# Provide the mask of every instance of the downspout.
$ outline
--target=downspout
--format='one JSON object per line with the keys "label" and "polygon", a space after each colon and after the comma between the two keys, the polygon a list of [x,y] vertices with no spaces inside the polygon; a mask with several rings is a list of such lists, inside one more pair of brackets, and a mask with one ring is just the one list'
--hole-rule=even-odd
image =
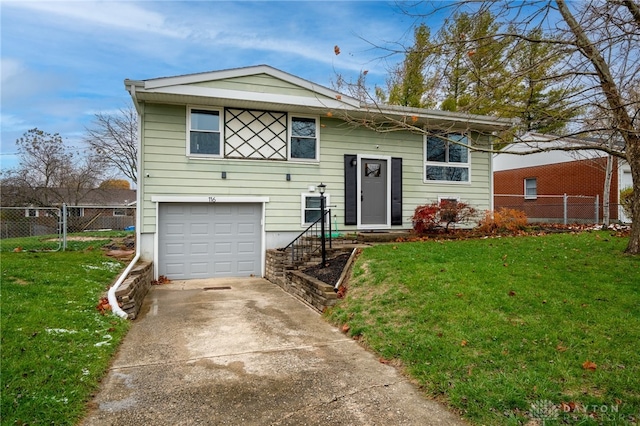
{"label": "downspout", "polygon": [[[114,315],[124,319],[128,319],[128,314],[123,310],[119,306],[116,295],[116,291],[128,276],[130,272],[136,264],[139,259],[141,254],[140,249],[141,230],[140,229],[141,205],[140,201],[141,197],[140,185],[137,185],[136,197],[137,201],[136,210],[136,252],[134,257],[127,267],[114,284],[108,291],[107,295],[108,301]],[[137,155],[138,173],[138,180],[142,179],[139,172],[141,156],[140,141],[141,123],[142,119],[137,99],[134,85],[132,84],[129,90],[138,114],[138,124],[137,139],[138,151]]]}

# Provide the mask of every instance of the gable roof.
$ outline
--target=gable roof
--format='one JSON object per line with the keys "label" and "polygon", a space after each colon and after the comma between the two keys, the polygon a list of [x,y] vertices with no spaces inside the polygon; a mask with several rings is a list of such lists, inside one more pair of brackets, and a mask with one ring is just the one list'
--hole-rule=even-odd
{"label": "gable roof", "polygon": [[[270,105],[282,108],[282,106],[299,107],[343,109],[348,108],[359,108],[360,102],[356,99],[342,94],[333,90],[300,78],[266,65],[247,67],[169,77],[165,77],[139,81],[126,79],[124,84],[131,94],[139,100],[160,101],[170,99],[183,101],[187,103],[219,103],[224,100],[225,105],[241,107],[258,103],[266,107]],[[303,89],[309,93],[306,97],[299,94],[286,94],[264,91],[251,91],[220,87],[211,87],[202,85],[202,83],[217,82],[259,75],[263,75]]]}
{"label": "gable roof", "polygon": [[[323,114],[329,111],[342,111],[356,118],[364,117],[378,121],[401,120],[411,117],[414,125],[440,126],[446,128],[452,126],[460,128],[467,127],[478,130],[492,131],[511,128],[514,124],[514,120],[462,113],[380,104],[366,104],[355,98],[266,65],[253,66],[170,77],[164,77],[145,80],[134,80],[126,79],[124,83],[136,105],[140,102],[150,102],[182,104],[211,105],[251,109],[280,110]],[[298,90],[269,90],[246,81],[248,77],[264,77],[273,79]],[[229,85],[224,82],[242,82],[245,78],[245,85]]]}

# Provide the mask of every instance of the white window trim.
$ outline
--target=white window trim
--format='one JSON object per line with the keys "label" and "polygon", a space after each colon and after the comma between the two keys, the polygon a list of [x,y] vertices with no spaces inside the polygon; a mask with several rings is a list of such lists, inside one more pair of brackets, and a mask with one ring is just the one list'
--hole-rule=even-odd
{"label": "white window trim", "polygon": [[[449,135],[461,135],[466,137],[469,143],[467,148],[468,152],[467,156],[468,160],[466,163],[454,162],[441,162],[427,161],[427,143],[428,135],[423,135],[423,179],[423,183],[428,184],[440,184],[463,185],[468,185],[472,183],[471,163],[472,153],[473,152],[469,147],[471,144],[471,140],[469,136],[463,133],[450,133],[442,136],[446,137]],[[427,166],[451,167],[467,169],[469,179],[466,181],[432,180],[428,180],[426,170]],[[448,140],[446,144],[449,144]]]}
{"label": "white window trim", "polygon": [[[538,198],[537,191],[537,178],[533,177],[529,178],[524,178],[523,181],[523,185],[524,189],[523,190],[524,198],[530,200],[534,200]],[[528,181],[533,179],[536,183],[536,194],[534,195],[528,195],[527,192],[527,181]]]}
{"label": "white window trim", "polygon": [[438,196],[438,201],[439,205],[444,200],[460,202],[460,197],[458,196]]}
{"label": "white window trim", "polygon": [[[113,216],[116,217],[123,217],[127,216],[127,214],[126,209],[122,208],[114,208],[113,211]],[[122,214],[118,214],[117,212],[122,212]]]}
{"label": "white window trim", "polygon": [[[301,223],[301,227],[305,228],[311,225],[311,222],[305,222],[306,198],[310,197],[319,198],[320,194],[317,192],[313,193],[301,193],[301,219],[300,217]],[[325,193],[325,209],[327,209],[330,204],[330,194]]]}
{"label": "white window trim", "polygon": [[[39,210],[36,208],[26,208],[25,211],[25,217],[39,217]],[[33,216],[29,213],[32,211],[36,212],[35,213]]]}
{"label": "white window trim", "polygon": [[[224,109],[220,108],[207,106],[189,105],[186,112],[186,142],[185,146],[186,156],[191,158],[214,159],[224,158]],[[215,112],[218,112],[219,119],[220,139],[220,152],[218,155],[212,154],[207,154],[191,153],[190,148],[191,118],[191,110],[199,110]]]}
{"label": "white window trim", "polygon": [[[287,157],[288,161],[303,162],[319,162],[320,152],[320,121],[318,116],[309,115],[301,114],[295,114],[289,113],[287,119]],[[315,158],[292,158],[291,153],[291,140],[294,135],[292,133],[292,120],[295,118],[300,118],[315,119],[315,131],[316,147]]]}

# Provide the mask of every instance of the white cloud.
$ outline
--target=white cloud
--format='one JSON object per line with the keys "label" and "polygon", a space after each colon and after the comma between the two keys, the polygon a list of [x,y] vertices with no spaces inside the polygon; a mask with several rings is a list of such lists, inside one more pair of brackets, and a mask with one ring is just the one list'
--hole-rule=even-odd
{"label": "white cloud", "polygon": [[183,38],[188,35],[186,31],[169,27],[164,16],[159,13],[144,9],[131,2],[111,2],[77,1],[72,2],[56,1],[26,1],[15,1],[5,2],[4,6],[22,9],[47,15],[54,15],[79,23],[90,26],[97,25],[114,28],[151,33],[177,38]]}
{"label": "white cloud", "polygon": [[1,76],[0,83],[1,85],[6,87],[6,84],[12,79],[22,73],[24,68],[21,62],[18,60],[10,58],[2,58],[0,61],[0,78]]}
{"label": "white cloud", "polygon": [[0,127],[5,131],[15,131],[24,129],[25,123],[23,119],[14,115],[8,114],[4,114],[0,113]]}

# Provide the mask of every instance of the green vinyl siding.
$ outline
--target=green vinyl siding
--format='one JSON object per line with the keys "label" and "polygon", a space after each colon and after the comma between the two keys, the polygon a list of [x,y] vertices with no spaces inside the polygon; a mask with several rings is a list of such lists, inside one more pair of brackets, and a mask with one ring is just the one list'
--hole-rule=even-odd
{"label": "green vinyl siding", "polygon": [[[439,196],[457,197],[482,211],[490,208],[490,154],[471,152],[471,183],[463,184],[424,183],[423,135],[401,132],[379,133],[363,128],[353,128],[334,118],[320,117],[320,163],[311,162],[189,158],[186,154],[186,106],[145,104],[142,128],[142,166],[140,172],[142,176],[142,232],[155,232],[156,206],[150,199],[154,196],[267,196],[271,199],[266,205],[266,232],[301,231],[301,193],[308,193],[308,187],[322,182],[327,185],[327,193],[331,196],[332,214],[336,214],[340,231],[356,229],[344,226],[344,154],[379,155],[403,158],[403,225],[394,228],[411,228],[410,218],[417,205],[437,201]],[[226,172],[227,178],[222,180],[221,173]],[[286,180],[286,174],[291,174],[291,181]]]}
{"label": "green vinyl siding", "polygon": [[239,77],[192,84],[194,86],[232,90],[251,92],[277,94],[317,98],[319,94],[288,82],[263,74],[258,74],[249,76]]}

